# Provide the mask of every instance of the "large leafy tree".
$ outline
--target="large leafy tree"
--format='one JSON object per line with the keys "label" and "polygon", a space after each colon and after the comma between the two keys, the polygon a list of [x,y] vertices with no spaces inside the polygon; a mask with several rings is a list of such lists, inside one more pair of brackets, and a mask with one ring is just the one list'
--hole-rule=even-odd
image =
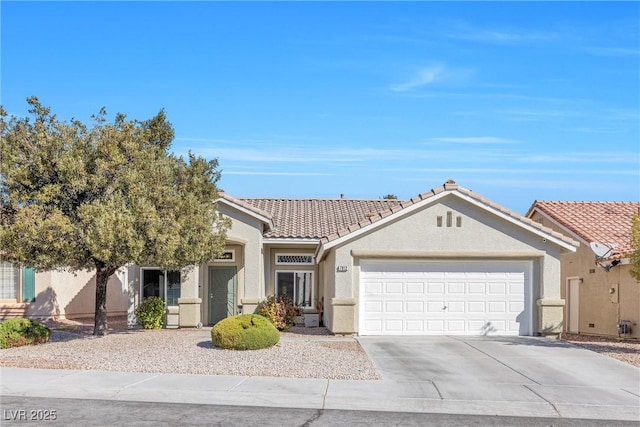
{"label": "large leafy tree", "polygon": [[71,271],[94,270],[96,275],[95,320],[94,335],[104,335],[107,331],[106,289],[109,277],[119,268],[131,263],[156,265],[168,269],[180,269],[212,259],[223,250],[227,223],[218,216],[214,202],[217,197],[216,183],[220,176],[216,160],[208,160],[189,154],[188,160],[174,155],[168,150],[175,133],[162,110],[150,120],[129,120],[120,113],[110,123],[103,108],[89,127],[77,120],[61,121],[34,97],[27,99],[32,118],[10,117],[0,106],[0,199],[1,205],[0,246],[3,258],[35,267],[40,270],[55,269]]}

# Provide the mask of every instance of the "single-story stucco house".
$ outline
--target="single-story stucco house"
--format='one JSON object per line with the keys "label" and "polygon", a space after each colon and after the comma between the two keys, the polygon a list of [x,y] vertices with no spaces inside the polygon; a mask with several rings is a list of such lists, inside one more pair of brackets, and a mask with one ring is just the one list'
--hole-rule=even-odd
{"label": "single-story stucco house", "polygon": [[[561,298],[566,301],[564,318],[565,322],[564,331],[572,333],[640,338],[640,284],[630,275],[629,255],[632,251],[631,240],[632,218],[634,214],[640,214],[640,202],[584,202],[562,201],[535,201],[526,216],[542,224],[577,240],[580,244],[576,252],[566,252],[561,255]],[[590,243],[597,243],[603,249],[601,254],[595,254]]]}
{"label": "single-story stucco house", "polygon": [[[157,294],[168,304],[168,326],[194,327],[200,324],[209,325],[235,313],[252,313],[268,295],[289,295],[308,313],[315,313],[322,305],[321,320],[330,331],[340,334],[378,335],[477,335],[481,334],[518,335],[556,334],[563,330],[564,301],[562,297],[561,256],[575,251],[579,244],[573,239],[498,205],[450,180],[443,185],[405,201],[381,199],[372,200],[336,199],[241,199],[222,193],[216,204],[220,214],[231,220],[225,251],[219,259],[179,272],[166,272],[152,266],[131,266],[116,273],[110,282],[107,306],[110,314],[128,314],[131,322],[135,321],[134,308],[145,297]],[[56,315],[71,317],[92,314],[94,285],[89,273],[74,278],[66,273],[39,273],[35,275],[35,302],[24,302],[20,283],[21,271],[15,268],[13,298],[4,299],[4,311],[10,305],[32,317]]]}

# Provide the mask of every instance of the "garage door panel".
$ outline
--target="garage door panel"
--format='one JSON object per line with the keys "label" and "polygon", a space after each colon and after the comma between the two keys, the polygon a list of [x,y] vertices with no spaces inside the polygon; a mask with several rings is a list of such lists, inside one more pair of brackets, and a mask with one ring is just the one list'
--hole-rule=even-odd
{"label": "garage door panel", "polygon": [[430,332],[444,332],[445,329],[444,326],[445,323],[444,320],[427,320],[427,331]]}
{"label": "garage door panel", "polygon": [[518,295],[524,293],[524,285],[523,283],[511,282],[508,287],[509,289],[509,293],[513,295]]}
{"label": "garage door panel", "polygon": [[364,308],[366,313],[382,313],[383,311],[383,305],[382,301],[365,301],[364,304]]}
{"label": "garage door panel", "polygon": [[380,319],[372,320],[374,319],[369,319],[364,321],[364,326],[366,331],[368,331],[372,333],[382,333],[383,331],[382,324],[382,320]]}
{"label": "garage door panel", "polygon": [[485,294],[486,292],[486,283],[484,282],[469,282],[468,285],[467,289],[467,293],[472,294]]}
{"label": "garage door panel", "polygon": [[383,282],[381,281],[368,281],[364,283],[365,295],[380,295],[382,294],[383,286]]}
{"label": "garage door panel", "polygon": [[509,313],[520,313],[524,311],[524,302],[518,301],[511,301],[513,302],[509,302]]}
{"label": "garage door panel", "polygon": [[424,294],[425,290],[425,286],[424,282],[410,282],[406,283],[406,293],[409,294]]}
{"label": "garage door panel", "polygon": [[384,325],[385,331],[390,332],[402,332],[403,330],[403,320],[401,319],[387,319],[385,320],[384,321]]}
{"label": "garage door panel", "polygon": [[442,296],[445,292],[445,282],[428,282],[427,285],[427,293],[430,295],[441,294]]}
{"label": "garage door panel", "polygon": [[447,329],[448,333],[454,334],[462,332],[466,332],[466,321],[463,319],[456,319],[454,320],[447,320]]}
{"label": "garage door panel", "polygon": [[443,300],[439,301],[427,301],[427,312],[438,313],[439,313],[443,311],[443,307],[445,307],[445,304]]}
{"label": "garage door panel", "polygon": [[507,313],[507,306],[506,302],[502,301],[489,301],[488,304],[488,312],[491,313],[503,313],[503,314]]}
{"label": "garage door panel", "polygon": [[403,301],[399,300],[401,301],[387,301],[384,306],[385,312],[388,313],[402,313],[403,311]]}
{"label": "garage door panel", "polygon": [[448,282],[447,287],[447,292],[449,295],[456,294],[464,294],[465,292],[465,282],[460,282],[457,281],[453,282]]}
{"label": "garage door panel", "polygon": [[364,335],[413,335],[432,334],[474,335],[486,334],[529,335],[531,331],[531,262],[521,261],[476,261],[462,262],[440,261],[416,262],[364,261],[361,265],[361,285],[362,309],[360,319],[360,333]]}
{"label": "garage door panel", "polygon": [[484,313],[486,310],[486,305],[484,301],[471,301],[467,302],[467,312],[470,313]]}
{"label": "garage door panel", "polygon": [[386,282],[383,288],[384,288],[384,292],[387,294],[402,294],[403,292],[403,283],[401,282]]}
{"label": "garage door panel", "polygon": [[488,294],[495,295],[505,295],[507,292],[507,283],[505,282],[499,283],[493,282],[488,284]]}
{"label": "garage door panel", "polygon": [[407,320],[406,323],[406,331],[409,332],[424,332],[425,325],[425,321],[423,320]]}
{"label": "garage door panel", "polygon": [[465,302],[463,301],[453,301],[449,300],[446,306],[446,310],[450,313],[460,313],[465,312]]}
{"label": "garage door panel", "polygon": [[423,314],[425,310],[425,305],[424,301],[407,301],[406,304],[406,312],[409,313],[416,313]]}

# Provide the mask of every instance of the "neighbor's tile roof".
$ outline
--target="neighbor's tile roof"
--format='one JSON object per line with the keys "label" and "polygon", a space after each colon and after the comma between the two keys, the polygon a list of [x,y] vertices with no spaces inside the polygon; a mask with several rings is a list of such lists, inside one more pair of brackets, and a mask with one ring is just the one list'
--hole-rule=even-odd
{"label": "neighbor's tile roof", "polygon": [[600,202],[578,201],[535,201],[529,210],[528,215],[536,209],[571,231],[586,242],[598,242],[609,246],[613,243],[616,247],[612,255],[618,257],[631,252],[631,227],[633,213],[640,213],[640,202]]}
{"label": "neighbor's tile roof", "polygon": [[322,243],[330,242],[357,230],[379,221],[399,211],[445,191],[457,191],[474,199],[490,209],[511,217],[520,222],[538,229],[552,235],[569,244],[578,245],[574,240],[493,202],[468,189],[458,186],[452,179],[444,184],[409,200],[397,200],[375,199],[368,200],[346,199],[272,199],[247,198],[239,199],[245,204],[253,207],[261,212],[268,212],[274,223],[274,228],[265,233],[265,237],[278,238],[308,238],[321,239]]}

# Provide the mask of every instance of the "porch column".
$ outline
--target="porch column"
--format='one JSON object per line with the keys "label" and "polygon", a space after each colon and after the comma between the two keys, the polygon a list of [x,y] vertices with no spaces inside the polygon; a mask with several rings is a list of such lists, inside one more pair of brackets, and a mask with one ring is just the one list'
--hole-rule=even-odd
{"label": "porch column", "polygon": [[201,324],[200,310],[202,300],[199,296],[199,283],[198,285],[199,270],[199,266],[192,266],[181,271],[181,287],[180,298],[178,299],[179,311],[179,327],[183,328],[188,327],[196,327]]}

